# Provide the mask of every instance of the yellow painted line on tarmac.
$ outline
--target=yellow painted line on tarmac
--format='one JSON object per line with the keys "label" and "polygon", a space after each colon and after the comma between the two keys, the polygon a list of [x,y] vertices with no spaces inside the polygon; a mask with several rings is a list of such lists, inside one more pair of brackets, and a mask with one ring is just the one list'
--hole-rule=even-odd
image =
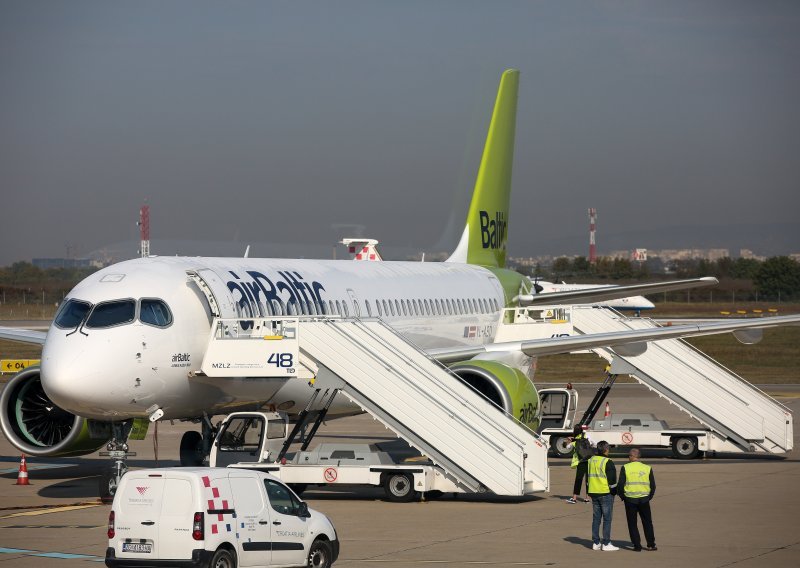
{"label": "yellow painted line on tarmac", "polygon": [[33,516],[77,510],[100,506],[100,504],[87,504],[85,505],[78,505],[59,507],[41,510],[21,512],[3,516],[0,519],[4,519],[27,516]]}

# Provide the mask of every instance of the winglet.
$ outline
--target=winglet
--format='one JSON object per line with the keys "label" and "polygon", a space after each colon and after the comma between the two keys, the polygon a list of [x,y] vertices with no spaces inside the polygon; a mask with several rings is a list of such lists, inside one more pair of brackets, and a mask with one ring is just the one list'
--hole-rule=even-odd
{"label": "winglet", "polygon": [[508,234],[509,206],[512,173],[519,71],[509,68],[502,75],[471,202],[464,231],[457,248],[447,261],[482,265],[492,267],[505,267],[506,243]]}

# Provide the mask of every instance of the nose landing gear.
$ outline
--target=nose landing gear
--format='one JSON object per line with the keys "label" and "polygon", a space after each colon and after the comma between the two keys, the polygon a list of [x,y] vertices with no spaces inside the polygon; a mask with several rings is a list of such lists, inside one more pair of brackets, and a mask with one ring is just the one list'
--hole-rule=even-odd
{"label": "nose landing gear", "polygon": [[127,457],[136,456],[136,452],[130,452],[127,442],[134,420],[127,420],[122,422],[116,422],[112,424],[112,438],[107,445],[107,451],[100,452],[101,456],[111,457],[112,463],[104,469],[100,476],[99,487],[100,499],[105,505],[112,502],[120,481],[128,469],[126,462]]}

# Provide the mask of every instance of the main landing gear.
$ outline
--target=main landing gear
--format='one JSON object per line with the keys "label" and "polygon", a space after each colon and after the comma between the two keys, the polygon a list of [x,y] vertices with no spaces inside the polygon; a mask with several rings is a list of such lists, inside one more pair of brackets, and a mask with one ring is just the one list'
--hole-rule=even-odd
{"label": "main landing gear", "polygon": [[211,449],[212,445],[217,433],[217,428],[212,425],[208,415],[204,415],[201,421],[201,432],[193,431],[188,431],[183,434],[180,444],[180,462],[182,467],[198,467],[203,465],[207,462]]}
{"label": "main landing gear", "polygon": [[107,451],[100,452],[101,456],[111,457],[112,463],[103,470],[99,482],[99,492],[101,501],[106,504],[112,502],[121,478],[129,470],[125,462],[128,457],[136,456],[136,452],[130,452],[127,442],[134,420],[112,423],[112,438],[107,445]]}

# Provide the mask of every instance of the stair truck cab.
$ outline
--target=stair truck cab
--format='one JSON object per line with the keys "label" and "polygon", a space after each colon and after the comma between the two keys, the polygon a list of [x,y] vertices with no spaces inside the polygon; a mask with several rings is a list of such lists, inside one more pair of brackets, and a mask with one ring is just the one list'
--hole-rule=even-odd
{"label": "stair truck cab", "polygon": [[108,545],[104,563],[109,567],[175,566],[229,568],[240,566],[305,566],[330,567],[338,557],[339,541],[332,523],[324,514],[311,509],[282,482],[269,474],[248,470],[217,468],[160,468],[130,471],[123,477],[115,495],[108,522]]}

